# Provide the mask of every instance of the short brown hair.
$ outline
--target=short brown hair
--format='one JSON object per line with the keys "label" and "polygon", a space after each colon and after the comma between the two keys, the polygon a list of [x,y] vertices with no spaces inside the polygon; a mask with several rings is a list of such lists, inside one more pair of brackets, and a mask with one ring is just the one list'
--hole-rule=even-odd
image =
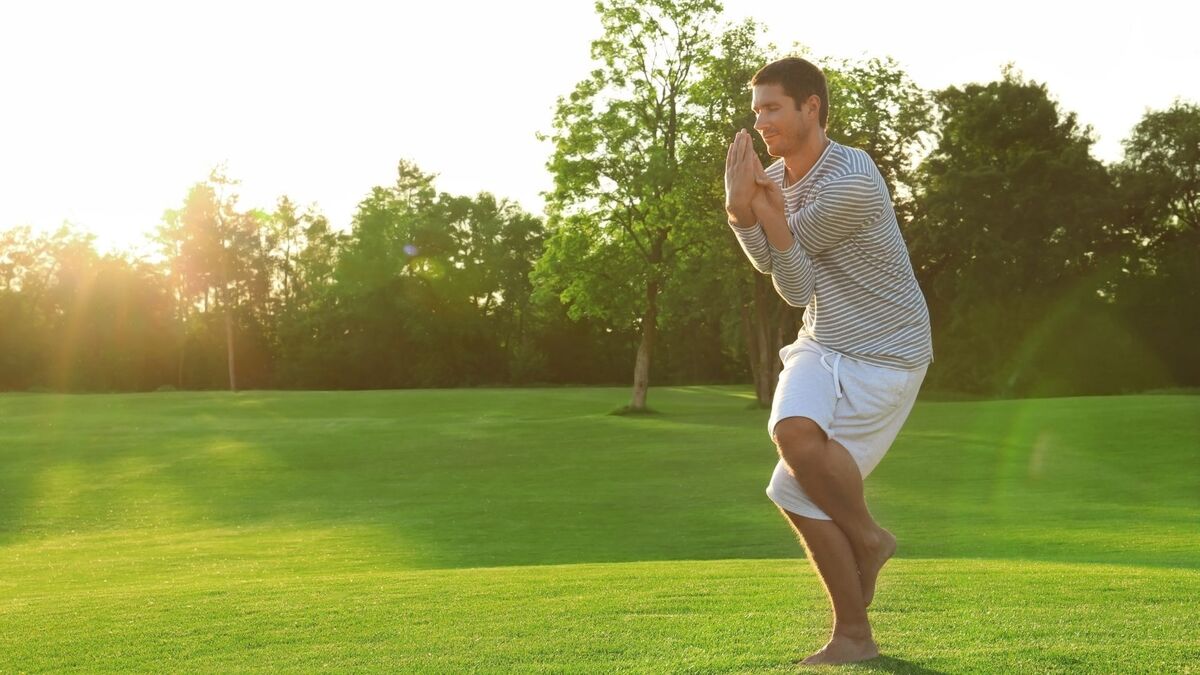
{"label": "short brown hair", "polygon": [[804,59],[793,56],[775,61],[763,67],[751,78],[750,85],[780,84],[787,95],[793,99],[796,108],[813,95],[820,98],[819,122],[822,128],[826,128],[828,117],[828,88],[826,79],[819,67]]}

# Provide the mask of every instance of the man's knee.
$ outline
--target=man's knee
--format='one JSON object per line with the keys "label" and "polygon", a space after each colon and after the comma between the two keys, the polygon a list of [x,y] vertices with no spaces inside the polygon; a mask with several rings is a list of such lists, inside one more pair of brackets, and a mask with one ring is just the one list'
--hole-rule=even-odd
{"label": "man's knee", "polygon": [[825,433],[815,421],[806,417],[789,417],[777,422],[772,437],[777,446],[781,458],[793,469],[806,463],[824,453],[827,439]]}

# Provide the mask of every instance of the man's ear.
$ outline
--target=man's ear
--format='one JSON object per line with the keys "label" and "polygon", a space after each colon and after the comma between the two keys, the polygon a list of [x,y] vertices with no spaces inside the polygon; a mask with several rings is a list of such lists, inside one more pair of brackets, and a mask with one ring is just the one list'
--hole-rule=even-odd
{"label": "man's ear", "polygon": [[818,116],[819,114],[821,102],[819,95],[813,94],[805,101],[806,112],[811,111],[814,116]]}

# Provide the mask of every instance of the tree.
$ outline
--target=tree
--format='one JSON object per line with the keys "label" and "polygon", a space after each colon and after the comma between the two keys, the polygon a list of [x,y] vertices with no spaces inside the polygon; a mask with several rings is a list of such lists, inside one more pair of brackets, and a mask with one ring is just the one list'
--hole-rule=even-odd
{"label": "tree", "polygon": [[713,47],[709,29],[721,7],[714,0],[613,0],[595,5],[605,33],[592,44],[592,56],[600,65],[567,96],[558,99],[553,124],[553,154],[547,165],[555,180],[547,201],[549,239],[534,272],[534,282],[556,290],[573,318],[588,316],[641,331],[636,357],[630,411],[645,411],[650,368],[659,322],[659,297],[675,280],[676,235],[689,218],[681,185],[681,151],[695,133],[699,118],[689,90],[697,75],[697,61]]}
{"label": "tree", "polygon": [[327,218],[310,208],[300,215],[296,213],[294,205],[286,197],[279,200],[274,217],[276,237],[274,256],[276,261],[278,298],[274,332],[275,340],[273,379],[277,386],[328,386],[331,382],[330,371],[338,370],[329,350],[331,340],[341,335],[336,318],[338,310],[334,275],[347,235],[330,229]]}
{"label": "tree", "polygon": [[77,235],[64,226],[52,234],[35,234],[29,226],[21,226],[0,233],[0,324],[5,328],[0,333],[0,385],[9,389],[48,385],[46,374],[52,353],[48,346],[52,344],[61,313],[54,303],[53,292],[59,267],[59,252],[77,243]]}
{"label": "tree", "polygon": [[544,234],[541,220],[523,211],[514,203],[497,199],[489,193],[481,193],[474,197],[443,195],[440,199],[450,226],[457,234],[457,251],[451,259],[455,278],[461,281],[461,290],[479,310],[490,327],[488,332],[497,339],[505,355],[506,375],[520,374],[529,358],[525,329],[532,289],[529,275],[542,250]]}
{"label": "tree", "polygon": [[0,233],[0,325],[6,326],[0,333],[0,389],[49,387],[60,391],[148,390],[160,385],[169,372],[169,338],[170,310],[164,280],[153,266],[118,255],[97,255],[92,237],[65,224],[52,233],[35,234],[27,226]]}
{"label": "tree", "polygon": [[1118,240],[1120,264],[1125,273],[1115,286],[1115,299],[1131,326],[1135,326],[1142,341],[1153,350],[1156,360],[1168,366],[1178,385],[1200,384],[1200,358],[1193,345],[1200,328],[1200,105],[1177,101],[1166,110],[1148,111],[1124,143],[1125,157],[1115,168],[1122,210],[1114,238]]}
{"label": "tree", "polygon": [[917,195],[920,206],[909,239],[914,268],[931,307],[935,348],[942,358],[937,373],[939,383],[970,391],[1015,392],[1032,373],[1016,358],[1027,335],[1038,328],[1033,320],[1046,313],[1052,299],[1071,295],[1072,287],[1095,270],[1097,249],[1113,210],[1112,180],[1104,166],[1090,155],[1091,131],[1080,126],[1074,113],[1062,113],[1043,84],[1028,81],[1010,68],[995,82],[947,88],[934,96],[942,119],[937,147],[920,166]]}
{"label": "tree", "polygon": [[[155,237],[166,257],[172,287],[175,291],[179,323],[181,327],[178,369],[179,387],[183,386],[185,357],[190,329],[195,337],[203,337],[213,327],[210,319],[218,315],[223,325],[229,390],[237,391],[237,374],[234,329],[239,308],[245,307],[246,319],[251,321],[266,303],[269,295],[271,270],[264,237],[267,215],[259,211],[238,212],[237,195],[228,192],[237,182],[227,178],[220,169],[211,172],[207,181],[193,185],[182,208],[165,212]],[[193,326],[190,322],[194,317],[201,321]]]}
{"label": "tree", "polygon": [[[724,208],[724,167],[727,147],[738,129],[752,129],[756,118],[750,108],[749,82],[754,73],[771,59],[756,41],[762,27],[750,20],[726,29],[715,41],[715,46],[701,61],[701,76],[691,90],[692,98],[703,111],[693,142],[683,148],[687,174],[685,203],[692,209],[691,220],[704,225],[697,237],[702,245],[688,249],[680,256],[681,276],[687,280],[669,300],[666,310],[678,321],[700,312],[721,326],[725,344],[749,365],[759,407],[769,407],[780,371],[778,351],[790,333],[795,331],[799,314],[776,294],[769,277],[753,271],[729,228]],[[764,163],[770,161],[760,140],[755,136],[755,147]]]}
{"label": "tree", "polygon": [[1148,111],[1123,144],[1126,154],[1117,169],[1117,176],[1122,192],[1126,220],[1139,248],[1151,254],[1176,246],[1196,251],[1196,244],[1200,242],[1200,105],[1177,101],[1165,111]]}
{"label": "tree", "polygon": [[540,251],[541,223],[515,205],[485,193],[469,198],[437,192],[433,177],[409,161],[400,161],[395,185],[375,187],[360,204],[351,229],[339,253],[325,321],[341,329],[328,337],[331,351],[340,355],[341,386],[443,386],[504,382],[508,375],[507,353],[521,326],[528,301],[528,272]]}

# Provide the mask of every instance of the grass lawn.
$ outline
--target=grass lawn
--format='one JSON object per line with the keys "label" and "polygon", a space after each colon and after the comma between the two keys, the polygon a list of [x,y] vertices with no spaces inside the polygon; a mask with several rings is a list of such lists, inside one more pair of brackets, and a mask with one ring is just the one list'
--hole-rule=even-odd
{"label": "grass lawn", "polygon": [[[629,399],[626,388],[425,390],[421,391],[185,393],[75,396],[0,394],[0,671],[121,670],[155,671],[348,670],[444,672],[797,672],[797,661],[823,644],[829,628],[828,602],[791,531],[763,492],[776,458],[748,386],[652,388],[653,416],[607,415]],[[919,403],[892,451],[866,483],[871,510],[901,541],[897,556],[883,571],[872,613],[882,658],[825,672],[1200,672],[1200,395],[1145,396]]]}

